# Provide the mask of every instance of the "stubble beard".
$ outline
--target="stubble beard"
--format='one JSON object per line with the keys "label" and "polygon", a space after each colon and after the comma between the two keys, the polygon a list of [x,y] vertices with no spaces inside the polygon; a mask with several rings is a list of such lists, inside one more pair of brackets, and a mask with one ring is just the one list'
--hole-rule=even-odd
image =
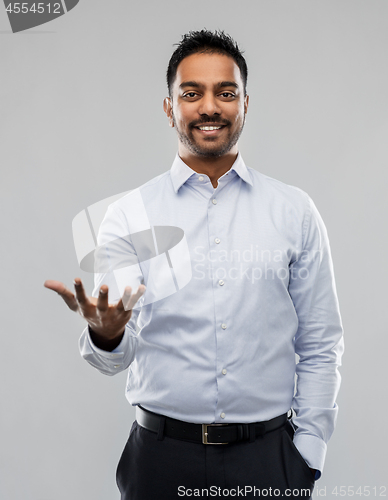
{"label": "stubble beard", "polygon": [[[222,156],[229,152],[237,143],[243,129],[245,121],[245,112],[244,115],[241,127],[235,131],[232,135],[229,135],[222,143],[215,147],[213,141],[209,141],[209,147],[203,146],[196,141],[193,134],[193,128],[189,125],[189,132],[186,134],[179,129],[173,113],[172,116],[173,122],[177,132],[178,137],[181,143],[185,145],[190,152],[203,158],[217,158]],[[216,122],[217,120],[212,120],[209,118],[206,122]],[[230,121],[229,123],[228,128],[230,125]]]}

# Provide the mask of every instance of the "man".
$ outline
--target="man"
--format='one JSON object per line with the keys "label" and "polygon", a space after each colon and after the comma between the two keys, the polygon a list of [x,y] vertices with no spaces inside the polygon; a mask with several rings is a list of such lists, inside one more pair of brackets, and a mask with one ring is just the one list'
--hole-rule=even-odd
{"label": "man", "polygon": [[[94,297],[87,298],[80,279],[75,279],[75,296],[61,282],[47,281],[44,285],[58,292],[72,310],[79,311],[89,323],[80,340],[81,355],[102,372],[111,375],[128,368],[127,398],[137,409],[136,418],[117,470],[117,481],[123,499],[168,499],[186,496],[268,496],[309,497],[323,467],[327,442],[333,431],[337,413],[336,397],[341,379],[337,370],[343,349],[342,331],[326,229],[311,199],[303,191],[274,180],[246,166],[237,148],[248,108],[246,63],[236,43],[226,33],[204,31],[186,34],[170,59],[167,75],[169,94],[163,105],[170,125],[178,131],[178,153],[170,170],[143,185],[110,206],[99,231],[99,244],[110,265],[96,275]],[[184,287],[178,285],[184,266],[173,267],[170,249],[153,265],[154,259],[142,260],[147,230],[155,233],[148,249],[158,246],[155,234],[158,227],[178,227],[184,231],[191,262],[192,277]],[[158,296],[149,292],[153,285],[162,290],[169,279],[161,270],[162,258],[168,261],[177,289]],[[126,255],[138,257],[139,264],[125,268]],[[291,407],[295,413],[291,421],[286,418]],[[141,244],[136,243],[139,234],[144,235]],[[295,366],[295,352],[300,360]]]}

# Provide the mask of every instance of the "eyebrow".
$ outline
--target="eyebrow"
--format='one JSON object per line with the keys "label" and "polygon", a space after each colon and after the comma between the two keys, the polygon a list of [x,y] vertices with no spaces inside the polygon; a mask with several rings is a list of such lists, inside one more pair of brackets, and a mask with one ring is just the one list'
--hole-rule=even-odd
{"label": "eyebrow", "polygon": [[[182,82],[179,86],[179,88],[183,89],[189,87],[200,88],[204,88],[204,85],[199,83],[195,81],[185,81],[187,82]],[[237,89],[238,89],[238,85],[236,82],[232,81],[224,81],[217,83],[214,88],[233,87]]]}

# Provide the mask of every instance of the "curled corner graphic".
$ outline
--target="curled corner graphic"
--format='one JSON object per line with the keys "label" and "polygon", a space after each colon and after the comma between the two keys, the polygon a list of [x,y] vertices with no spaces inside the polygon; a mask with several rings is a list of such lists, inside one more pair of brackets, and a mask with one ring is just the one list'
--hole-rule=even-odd
{"label": "curled corner graphic", "polygon": [[7,0],[3,0],[13,33],[23,31],[49,22],[65,14],[75,7],[79,2],[79,0],[46,0],[43,2],[32,0],[19,2]]}
{"label": "curled corner graphic", "polygon": [[67,10],[68,11],[74,8],[79,2],[79,0],[64,0],[65,5]]}
{"label": "curled corner graphic", "polygon": [[177,292],[190,282],[192,275],[192,271],[190,255],[185,233],[181,228],[174,226],[150,226],[147,219],[147,228],[131,234],[124,235],[98,246],[97,241],[98,229],[109,205],[129,192],[125,192],[105,199],[90,206],[75,216],[72,223],[74,243],[78,262],[82,270],[91,273],[113,273],[120,295],[122,295],[126,286],[132,286],[136,276],[142,275],[141,262],[147,270],[145,282],[146,291],[141,301],[141,306],[153,303]]}

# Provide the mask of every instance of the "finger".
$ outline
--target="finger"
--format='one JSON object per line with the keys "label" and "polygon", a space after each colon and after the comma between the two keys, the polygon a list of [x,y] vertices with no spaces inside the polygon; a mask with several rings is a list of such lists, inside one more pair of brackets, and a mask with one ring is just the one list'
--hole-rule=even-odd
{"label": "finger", "polygon": [[129,295],[131,294],[124,293],[122,300],[123,306],[126,311],[132,310],[135,305],[140,298],[145,292],[146,288],[144,285],[140,285],[138,289],[135,294]]}
{"label": "finger", "polygon": [[97,309],[102,312],[107,310],[109,306],[108,301],[108,289],[107,285],[102,285],[99,291],[99,295],[97,301]]}
{"label": "finger", "polygon": [[78,311],[78,304],[73,293],[61,282],[54,280],[47,280],[43,283],[45,287],[54,291],[60,295],[70,309],[74,311]]}
{"label": "finger", "polygon": [[131,296],[132,290],[133,289],[129,286],[128,286],[126,287],[125,287],[123,295],[120,299],[116,306],[116,308],[118,311],[122,311],[126,310],[124,306],[129,300]]}
{"label": "finger", "polygon": [[81,308],[83,309],[91,305],[91,304],[85,292],[82,282],[80,278],[75,278],[74,280],[75,296],[78,303]]}

